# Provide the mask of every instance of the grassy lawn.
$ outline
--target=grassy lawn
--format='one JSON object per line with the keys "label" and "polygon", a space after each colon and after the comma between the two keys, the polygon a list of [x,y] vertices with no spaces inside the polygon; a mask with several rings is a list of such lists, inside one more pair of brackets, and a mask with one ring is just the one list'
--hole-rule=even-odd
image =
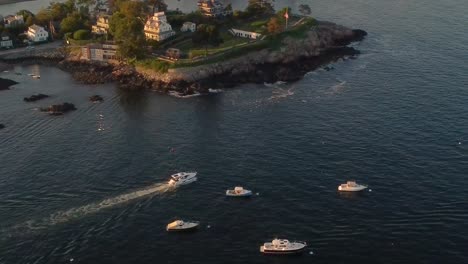
{"label": "grassy lawn", "polygon": [[[228,32],[229,27],[221,29],[221,36],[224,41],[220,46],[207,48],[194,45],[190,39],[186,39],[176,43],[172,47],[177,48],[188,54],[190,59],[182,59],[173,63],[164,62],[154,59],[149,59],[138,62],[138,65],[159,72],[166,72],[172,68],[192,67],[202,65],[220,62],[247,54],[247,53],[257,51],[264,49],[276,50],[282,47],[284,39],[288,37],[300,39],[306,37],[309,30],[318,23],[314,18],[305,18],[300,24],[293,28],[289,28],[288,30],[273,36],[269,36],[264,40],[260,40],[256,42],[250,43],[248,39],[235,37]],[[264,27],[266,20],[258,20],[247,24],[260,28]],[[294,25],[300,18],[296,17],[288,22],[290,26]],[[202,60],[189,60],[198,57],[204,57],[206,55],[212,56]]]}

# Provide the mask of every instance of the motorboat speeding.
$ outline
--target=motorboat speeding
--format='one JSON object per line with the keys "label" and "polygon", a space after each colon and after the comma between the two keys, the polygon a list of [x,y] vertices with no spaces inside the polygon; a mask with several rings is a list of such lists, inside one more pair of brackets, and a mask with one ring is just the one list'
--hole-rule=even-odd
{"label": "motorboat speeding", "polygon": [[233,197],[249,197],[252,195],[252,191],[251,190],[247,190],[242,187],[238,186],[233,189],[230,189],[226,190],[226,196]]}
{"label": "motorboat speeding", "polygon": [[263,244],[260,248],[260,252],[264,253],[265,254],[297,254],[301,252],[305,249],[307,245],[306,242],[296,241],[290,241],[286,239],[273,239],[272,242],[267,242]]}
{"label": "motorboat speeding", "polygon": [[176,186],[188,184],[197,180],[197,172],[181,172],[171,175],[171,179],[169,180],[168,184],[172,186]]}
{"label": "motorboat speeding", "polygon": [[175,220],[167,225],[166,230],[169,231],[187,231],[196,229],[199,225],[199,222],[195,221],[191,221]]}
{"label": "motorboat speeding", "polygon": [[366,187],[368,186],[358,184],[354,181],[348,181],[347,183],[339,185],[338,188],[339,191],[354,192],[362,191],[363,190],[369,187]]}

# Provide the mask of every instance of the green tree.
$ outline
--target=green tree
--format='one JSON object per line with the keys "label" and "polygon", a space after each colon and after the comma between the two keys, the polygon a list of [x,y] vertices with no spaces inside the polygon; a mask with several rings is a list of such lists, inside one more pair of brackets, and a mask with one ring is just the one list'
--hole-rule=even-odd
{"label": "green tree", "polygon": [[280,32],[281,32],[281,26],[279,21],[277,17],[272,17],[274,18],[271,18],[267,25],[268,31],[268,32],[272,34],[276,34]]}
{"label": "green tree", "polygon": [[29,16],[25,21],[26,28],[27,27],[28,27],[34,24],[34,18],[33,16]]}
{"label": "green tree", "polygon": [[41,25],[43,26],[48,25],[49,21],[53,20],[49,10],[43,9],[41,9],[36,15],[34,20],[36,24]]}
{"label": "green tree", "polygon": [[124,2],[120,3],[119,8],[120,12],[129,18],[134,17],[134,18],[142,16],[145,12],[146,7],[143,2],[129,1]]}
{"label": "green tree", "polygon": [[23,10],[18,11],[17,14],[18,15],[22,15],[24,19],[24,21],[26,21],[29,19],[27,18],[34,17],[34,15],[31,11],[23,9]]}
{"label": "green tree", "polygon": [[85,40],[90,38],[90,32],[89,30],[82,29],[75,31],[73,34],[73,39],[78,40]]}
{"label": "green tree", "polygon": [[60,24],[60,29],[61,33],[74,32],[80,29],[84,29],[89,28],[89,22],[86,17],[85,17],[80,13],[76,11],[75,11],[64,19],[62,21]]}
{"label": "green tree", "polygon": [[309,5],[305,4],[301,4],[300,6],[299,4],[299,11],[302,15],[306,16],[311,14],[311,9]]}
{"label": "green tree", "polygon": [[249,15],[246,17],[260,17],[262,16],[274,14],[274,10],[273,6],[270,1],[266,0],[248,0],[248,5],[246,9],[246,13]]}
{"label": "green tree", "polygon": [[219,30],[217,26],[214,25],[202,24],[198,26],[196,31],[192,38],[192,42],[195,44],[200,45],[205,47],[205,51],[207,55],[207,52],[208,46],[219,46],[222,42],[223,44],[223,40],[220,36]]}
{"label": "green tree", "polygon": [[66,5],[62,3],[52,2],[49,6],[48,11],[49,9],[50,15],[52,20],[57,21],[64,20],[62,19],[66,18],[69,13],[71,13],[71,12],[67,7]]}
{"label": "green tree", "polygon": [[140,58],[144,56],[145,37],[143,31],[143,24],[141,20],[136,17],[131,17],[127,16],[119,12],[115,12],[110,19],[109,28],[110,33],[113,35],[114,39],[119,45],[118,51],[119,55],[125,58]]}
{"label": "green tree", "polygon": [[277,12],[276,15],[277,18],[279,23],[283,25],[285,25],[286,21],[285,14],[288,13],[288,16],[291,17],[291,9],[289,7],[285,7]]}

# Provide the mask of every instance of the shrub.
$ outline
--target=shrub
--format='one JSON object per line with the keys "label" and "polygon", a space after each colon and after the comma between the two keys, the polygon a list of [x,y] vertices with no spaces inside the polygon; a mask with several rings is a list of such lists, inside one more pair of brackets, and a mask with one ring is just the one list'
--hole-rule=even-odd
{"label": "shrub", "polygon": [[73,38],[76,40],[85,40],[90,38],[90,32],[89,30],[81,29],[76,31],[75,31],[73,35]]}

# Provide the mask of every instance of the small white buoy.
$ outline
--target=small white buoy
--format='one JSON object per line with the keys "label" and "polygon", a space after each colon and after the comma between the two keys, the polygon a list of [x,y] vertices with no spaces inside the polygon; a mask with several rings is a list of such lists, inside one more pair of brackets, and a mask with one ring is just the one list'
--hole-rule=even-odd
{"label": "small white buoy", "polygon": [[212,227],[209,225],[207,225],[208,230],[210,228]]}
{"label": "small white buoy", "polygon": [[75,260],[72,258],[70,258],[70,262],[73,262]]}
{"label": "small white buoy", "polygon": [[369,189],[369,192],[372,192],[372,189]]}
{"label": "small white buoy", "polygon": [[309,254],[312,255],[315,253],[312,251],[310,251]]}
{"label": "small white buoy", "polygon": [[458,142],[459,145],[461,145],[461,142]]}
{"label": "small white buoy", "polygon": [[260,193],[257,192],[256,194],[258,197]]}

